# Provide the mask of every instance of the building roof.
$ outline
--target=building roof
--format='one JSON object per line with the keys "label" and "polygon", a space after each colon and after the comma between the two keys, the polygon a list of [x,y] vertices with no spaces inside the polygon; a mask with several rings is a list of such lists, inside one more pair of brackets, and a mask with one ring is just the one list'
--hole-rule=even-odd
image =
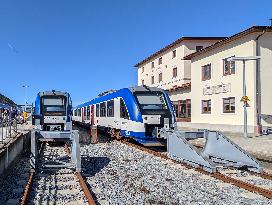
{"label": "building roof", "polygon": [[190,60],[195,57],[202,54],[207,52],[211,50],[224,45],[230,42],[238,39],[255,32],[262,32],[265,30],[272,31],[272,26],[253,26],[249,28],[232,36],[229,37],[215,43],[209,46],[204,48],[199,51],[195,52],[184,57],[185,60]]}
{"label": "building roof", "polygon": [[191,88],[191,82],[183,84],[180,86],[178,86],[176,85],[169,89],[168,90],[169,92],[173,92],[181,90],[186,90]]}
{"label": "building roof", "polygon": [[221,40],[227,38],[225,37],[182,37],[178,39],[172,43],[168,45],[156,52],[152,54],[146,58],[135,65],[134,67],[138,67],[144,63],[148,61],[162,53],[173,47],[183,41],[192,40]]}

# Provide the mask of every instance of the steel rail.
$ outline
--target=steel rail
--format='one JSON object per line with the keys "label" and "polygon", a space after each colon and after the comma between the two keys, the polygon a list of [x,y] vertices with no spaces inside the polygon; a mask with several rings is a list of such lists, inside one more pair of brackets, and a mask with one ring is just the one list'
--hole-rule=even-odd
{"label": "steel rail", "polygon": [[76,172],[75,174],[79,180],[80,185],[84,193],[86,198],[87,198],[88,202],[89,205],[96,205],[96,204],[86,184],[81,174],[82,173]]}
{"label": "steel rail", "polygon": [[32,183],[33,185],[33,180],[35,172],[35,171],[30,170],[28,181],[24,189],[23,194],[19,202],[20,205],[26,205],[28,203],[29,197],[31,191]]}
{"label": "steel rail", "polygon": [[[247,171],[253,175],[259,176],[260,177],[264,179],[272,180],[272,174],[268,173],[264,171],[260,173],[258,173],[251,171]],[[194,146],[198,148],[203,149],[203,146],[201,145],[193,144]],[[261,159],[256,158],[259,160]]]}
{"label": "steel rail", "polygon": [[[89,205],[96,205],[96,204],[86,184],[80,172],[76,172],[75,174],[79,181],[79,183],[83,192],[84,192],[84,194],[87,199]],[[68,145],[69,144],[65,143],[64,148],[65,152],[69,155],[70,154],[70,150]]]}
{"label": "steel rail", "polygon": [[213,177],[220,180],[224,181],[224,182],[232,184],[241,188],[248,190],[248,191],[260,194],[265,197],[269,199],[272,199],[272,191],[256,186],[247,182],[242,181],[225,175],[219,172],[214,172],[216,173],[209,174]]}
{"label": "steel rail", "polygon": [[[200,173],[208,175],[224,182],[232,184],[240,188],[242,188],[251,192],[257,193],[269,199],[272,199],[272,191],[256,186],[247,182],[242,181],[225,175],[219,172],[211,173],[208,172],[201,168],[202,167],[195,168],[189,165],[182,162],[177,161],[169,158],[168,156],[161,153],[139,145],[136,145],[127,141],[122,141],[123,143],[141,150],[154,155],[155,156],[161,157],[161,158],[170,160],[176,163],[178,163],[188,168],[194,169]],[[268,174],[264,172],[257,176],[264,176],[270,179],[271,175]]]}
{"label": "steel rail", "polygon": [[[29,194],[30,196],[31,189],[33,182],[33,180],[35,172],[34,170],[31,170],[29,176],[26,186],[25,186],[23,191],[22,196],[19,201],[19,204],[22,205],[27,205],[29,198]],[[84,194],[87,199],[89,205],[96,205],[96,204],[85,182],[80,172],[76,172],[75,174],[79,181],[80,186]],[[65,144],[64,147],[66,153],[69,154],[70,154],[70,150],[67,144]]]}
{"label": "steel rail", "polygon": [[260,173],[260,176],[265,179],[272,180],[272,174],[266,173],[267,172],[264,172]]}

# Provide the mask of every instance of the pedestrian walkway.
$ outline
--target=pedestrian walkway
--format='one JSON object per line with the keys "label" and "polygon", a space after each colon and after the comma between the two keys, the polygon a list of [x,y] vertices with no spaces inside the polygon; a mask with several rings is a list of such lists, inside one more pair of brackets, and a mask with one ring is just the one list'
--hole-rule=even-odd
{"label": "pedestrian walkway", "polygon": [[226,136],[233,141],[245,150],[256,157],[259,158],[272,161],[272,135],[260,136],[258,137],[244,138],[242,134],[237,134],[236,136],[232,135],[233,136]]}
{"label": "pedestrian walkway", "polygon": [[0,149],[2,149],[6,145],[18,135],[23,134],[29,131],[32,127],[33,126],[29,123],[27,124],[20,124],[16,125],[16,129],[12,126],[1,126],[0,129]]}

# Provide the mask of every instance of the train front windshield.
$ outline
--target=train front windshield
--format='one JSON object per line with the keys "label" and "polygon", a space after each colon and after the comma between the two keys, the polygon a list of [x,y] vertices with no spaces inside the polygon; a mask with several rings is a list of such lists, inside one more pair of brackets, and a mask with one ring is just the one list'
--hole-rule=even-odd
{"label": "train front windshield", "polygon": [[168,108],[164,94],[161,92],[142,92],[140,93],[135,93],[135,96],[138,102],[138,104],[143,114],[153,114],[154,112],[160,114],[158,113],[163,112],[168,109]]}
{"label": "train front windshield", "polygon": [[66,98],[62,96],[49,96],[47,97],[42,97],[41,101],[42,107],[41,105],[42,110],[42,114],[47,115],[62,115],[62,116],[66,115]]}

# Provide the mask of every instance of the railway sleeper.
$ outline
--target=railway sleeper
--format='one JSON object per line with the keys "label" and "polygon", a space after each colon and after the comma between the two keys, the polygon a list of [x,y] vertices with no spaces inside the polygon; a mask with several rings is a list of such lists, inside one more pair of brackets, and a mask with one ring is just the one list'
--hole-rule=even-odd
{"label": "railway sleeper", "polygon": [[[205,170],[211,173],[217,172],[220,168],[229,167],[241,168],[258,173],[263,173],[263,168],[257,160],[236,144],[221,133],[222,132],[205,130],[193,131],[181,131],[173,130],[167,131],[162,129],[160,135],[162,137],[167,139],[167,150],[169,158],[171,158],[175,160],[184,162],[196,168],[201,167]],[[200,138],[205,138],[205,144],[202,150],[198,149],[193,145],[190,142],[191,139],[197,139]]]}

